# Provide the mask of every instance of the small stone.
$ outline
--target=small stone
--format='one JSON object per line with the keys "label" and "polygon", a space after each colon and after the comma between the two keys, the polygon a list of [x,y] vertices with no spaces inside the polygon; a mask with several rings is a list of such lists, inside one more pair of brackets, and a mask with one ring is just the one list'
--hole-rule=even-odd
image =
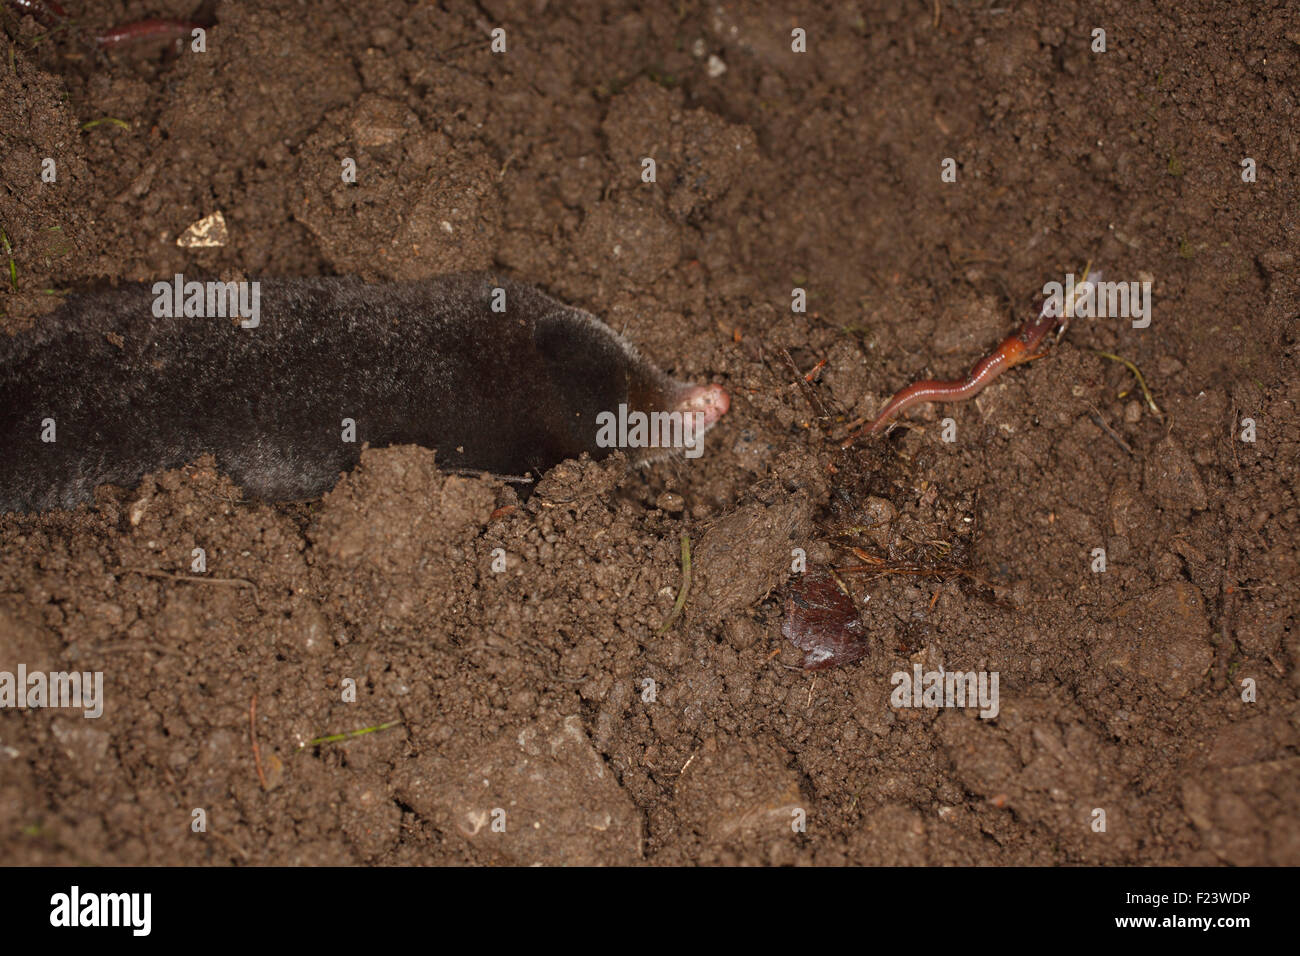
{"label": "small stone", "polygon": [[140,524],[150,504],[151,498],[146,496],[134,502],[130,507],[128,513],[128,518],[130,525],[134,527]]}
{"label": "small stone", "polygon": [[761,635],[762,629],[753,619],[745,616],[738,616],[729,619],[724,625],[724,634],[729,644],[736,650],[744,650],[753,645]]}
{"label": "small stone", "polygon": [[1108,504],[1110,527],[1114,535],[1140,538],[1149,535],[1155,517],[1150,501],[1136,486],[1126,479],[1119,479],[1110,493],[1110,500]]}
{"label": "small stone", "polygon": [[1140,421],[1142,416],[1142,406],[1137,400],[1131,400],[1124,406],[1124,421],[1130,424],[1134,424]]}
{"label": "small stone", "polygon": [[1144,469],[1144,488],[1164,510],[1182,513],[1204,510],[1208,504],[1205,487],[1190,456],[1173,435],[1168,435],[1154,447]]}
{"label": "small stone", "polygon": [[224,246],[228,240],[229,234],[222,212],[219,210],[193,223],[177,238],[176,243],[180,248],[210,248]]}
{"label": "small stone", "polygon": [[834,550],[827,541],[818,540],[810,543],[806,549],[806,556],[809,563],[813,565],[829,565],[834,560],[835,554]]}
{"label": "small stone", "polygon": [[888,548],[891,525],[896,513],[895,509],[889,501],[880,497],[872,496],[867,498],[865,505],[864,523],[866,527],[866,532],[876,546],[883,550]]}
{"label": "small stone", "polygon": [[276,789],[283,784],[285,777],[285,766],[282,758],[275,754],[270,754],[263,758],[263,772],[266,779],[266,788],[268,792]]}
{"label": "small stone", "polygon": [[666,512],[675,514],[680,512],[684,509],[685,503],[684,499],[680,494],[669,491],[665,491],[656,498],[656,507]]}

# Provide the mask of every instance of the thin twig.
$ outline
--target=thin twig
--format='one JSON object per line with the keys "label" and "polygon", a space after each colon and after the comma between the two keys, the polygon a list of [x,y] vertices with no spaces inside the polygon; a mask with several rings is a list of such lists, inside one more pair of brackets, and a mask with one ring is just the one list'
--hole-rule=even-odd
{"label": "thin twig", "polygon": [[831,414],[818,394],[812,387],[809,379],[799,371],[788,349],[782,348],[780,354],[783,361],[817,420],[822,430],[828,434],[831,429]]}
{"label": "thin twig", "polygon": [[130,130],[131,124],[117,117],[105,117],[89,121],[81,125],[80,129],[83,131],[88,131],[102,125],[109,124]]}
{"label": "thin twig", "polygon": [[315,746],[323,744],[337,742],[378,732],[402,725],[402,720],[394,720],[382,724],[346,732],[314,738],[300,745],[297,752],[301,751],[310,746]]}
{"label": "thin twig", "polygon": [[6,233],[0,228],[0,243],[8,259],[8,264],[12,289],[16,292],[18,290],[17,279],[17,272],[16,263],[12,256],[12,247]]}
{"label": "thin twig", "polygon": [[217,840],[229,849],[239,854],[242,859],[246,861],[250,859],[249,853],[231,839],[223,834],[218,830],[207,831]]}
{"label": "thin twig", "polygon": [[1129,455],[1133,454],[1132,449],[1110,425],[1106,421],[1104,417],[1098,409],[1090,404],[1089,406],[1092,411],[1092,419]]}
{"label": "thin twig", "polygon": [[120,644],[99,645],[92,648],[93,652],[108,654],[109,653],[142,651],[164,654],[178,653],[173,650],[157,644],[152,644],[142,641],[118,643]]}
{"label": "thin twig", "polygon": [[1234,478],[1240,470],[1240,464],[1236,446],[1237,442],[1237,432],[1239,421],[1238,414],[1239,410],[1238,406],[1234,403],[1231,410],[1228,435],[1230,450],[1233,458]]}
{"label": "thin twig", "polygon": [[1140,370],[1132,361],[1115,354],[1098,350],[1091,350],[1098,356],[1121,363],[1132,372],[1144,396],[1149,407],[1153,413],[1163,420],[1163,414],[1155,402]]}
{"label": "thin twig", "polygon": [[260,598],[258,589],[255,583],[245,578],[229,578],[179,574],[157,570],[141,568],[120,568],[117,574],[136,573],[148,577],[158,578],[192,583],[244,587],[252,588],[255,601],[260,604]]}
{"label": "thin twig", "polygon": [[263,769],[255,725],[257,696],[255,692],[251,697],[249,712],[250,734],[251,745],[258,777],[264,792],[269,788]]}
{"label": "thin twig", "polygon": [[682,584],[674,606],[670,614],[658,630],[657,634],[663,634],[669,629],[684,608],[691,585],[692,579],[690,541],[688,534],[684,531],[681,535],[681,552]]}
{"label": "thin twig", "polygon": [[528,475],[518,476],[497,474],[479,469],[470,469],[452,468],[450,469],[442,469],[444,473],[465,476],[479,477],[484,476],[504,482],[522,484],[535,482],[534,477]]}

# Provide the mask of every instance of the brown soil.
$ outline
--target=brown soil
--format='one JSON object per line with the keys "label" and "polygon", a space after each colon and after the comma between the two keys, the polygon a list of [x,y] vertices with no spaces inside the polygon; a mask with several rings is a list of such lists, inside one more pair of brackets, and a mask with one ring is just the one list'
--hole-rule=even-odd
{"label": "brown soil", "polygon": [[[525,504],[497,482],[439,473],[427,449],[376,449],[320,503],[280,507],[248,502],[208,461],[99,494],[95,508],[0,520],[0,668],[103,670],[108,704],[98,721],[58,709],[0,711],[0,859],[13,863],[697,863],[839,864],[1300,863],[1300,612],[1296,92],[1300,87],[1300,10],[1294,4],[1116,3],[832,3],[793,14],[785,3],[608,5],[489,0],[448,11],[424,2],[216,4],[206,53],[92,48],[93,30],[147,16],[190,16],[191,0],[64,1],[85,19],[53,27],[0,6],[0,213],[6,327],[37,322],[67,288],[172,275],[358,274],[375,281],[494,266],[600,315],[680,379],[724,383],[734,404],[701,458],[628,471],[621,460],[560,466]],[[970,404],[918,409],[890,436],[840,454],[832,438],[918,375],[958,376],[1024,319],[1038,289],[1090,259],[1114,279],[1154,281],[1153,324],[1078,320],[1052,355],[1011,372]],[[970,575],[846,575],[872,647],[856,664],[809,673],[781,631],[794,547],[815,567],[861,564],[848,545],[889,561],[961,564]],[[1001,714],[890,707],[891,675],[914,665],[1000,673]],[[189,224],[220,209],[230,240],[215,249],[177,247]],[[692,580],[682,616],[663,630],[682,583],[680,535],[692,542]],[[1147,408],[1130,372],[1097,349],[1137,363],[1162,414]],[[780,350],[803,372],[828,362],[810,391],[797,388]],[[340,742],[304,742],[393,721],[401,725]],[[489,53],[489,30],[506,27],[507,53]],[[207,575],[189,575],[192,548],[206,549]],[[657,184],[640,182],[643,156],[657,159]],[[340,181],[342,158],[357,159],[358,184]],[[807,29],[808,53],[791,52],[791,28]],[[808,290],[808,312],[791,313],[793,287]],[[956,158],[957,182],[940,181],[942,158]],[[1090,50],[1092,28],[1106,28],[1106,53]],[[957,441],[941,441],[940,418],[956,420]],[[56,159],[57,182],[40,181],[43,158]]]}

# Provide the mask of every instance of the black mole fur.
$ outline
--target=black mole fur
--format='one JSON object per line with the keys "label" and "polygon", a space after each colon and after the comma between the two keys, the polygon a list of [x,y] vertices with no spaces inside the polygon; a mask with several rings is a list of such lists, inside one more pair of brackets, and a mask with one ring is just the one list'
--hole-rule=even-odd
{"label": "black mole fur", "polygon": [[[100,483],[134,486],[144,474],[182,465],[207,452],[247,492],[270,500],[310,499],[331,488],[359,459],[361,445],[416,444],[437,449],[439,465],[514,475],[540,472],[585,450],[598,458],[608,451],[595,446],[595,415],[637,397],[639,405],[666,407],[677,385],[599,321],[524,284],[488,275],[460,275],[407,283],[368,285],[348,277],[261,280],[260,326],[248,330],[227,318],[156,318],[151,283],[72,297],[33,330],[0,341],[0,511],[42,510],[85,502]],[[57,441],[41,442],[42,420],[55,419]],[[341,441],[344,418],[356,421],[356,443]],[[495,288],[505,289],[505,312],[491,311]]]}

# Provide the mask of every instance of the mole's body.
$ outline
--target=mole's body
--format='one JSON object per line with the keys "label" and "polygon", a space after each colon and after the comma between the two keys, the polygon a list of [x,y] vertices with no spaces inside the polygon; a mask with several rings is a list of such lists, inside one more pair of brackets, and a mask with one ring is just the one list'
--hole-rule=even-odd
{"label": "mole's body", "polygon": [[[669,379],[595,318],[517,282],[481,275],[445,277],[416,283],[369,285],[350,279],[261,280],[259,325],[249,329],[228,318],[156,318],[154,289],[149,283],[71,298],[30,332],[0,339],[0,512],[69,507],[89,499],[99,483],[134,486],[144,474],[182,465],[207,452],[250,494],[273,500],[304,499],[324,493],[358,460],[361,445],[417,444],[438,449],[439,465],[509,474],[536,473],[585,451],[598,457],[610,451],[597,445],[596,415],[626,406],[644,411],[702,411],[706,427],[727,411],[727,394],[718,386],[690,387]],[[345,419],[355,423],[355,441],[344,441]]]}

